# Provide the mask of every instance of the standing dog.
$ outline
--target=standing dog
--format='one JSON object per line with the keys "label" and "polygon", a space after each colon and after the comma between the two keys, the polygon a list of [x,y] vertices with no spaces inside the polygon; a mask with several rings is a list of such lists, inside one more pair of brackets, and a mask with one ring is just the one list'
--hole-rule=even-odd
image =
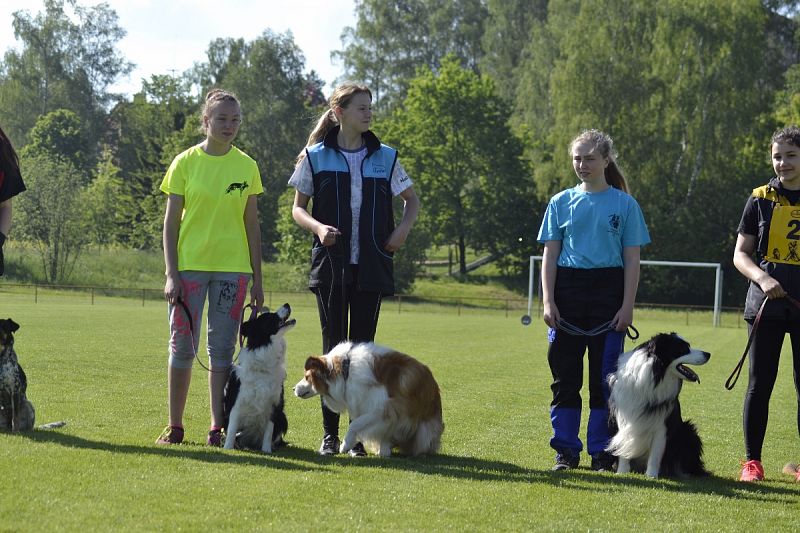
{"label": "standing dog", "polygon": [[295,319],[288,320],[292,309],[285,303],[276,313],[264,313],[242,324],[241,333],[248,340],[239,353],[239,364],[233,367],[226,390],[224,402],[227,415],[225,449],[234,449],[234,443],[244,448],[259,449],[265,453],[271,453],[274,445],[283,443],[282,435],[288,430],[288,423],[283,410],[283,385],[286,375],[286,355],[287,345],[284,336],[296,323]]}
{"label": "standing dog", "polygon": [[443,430],[442,409],[439,387],[428,367],[411,357],[388,348],[369,343],[356,344],[345,342],[337,346],[327,355],[307,358],[304,377],[294,388],[295,395],[304,399],[320,394],[329,409],[340,413],[347,410],[351,419],[347,433],[341,445],[340,452],[347,452],[358,442],[362,442],[372,452],[384,457],[390,456],[394,447],[399,447],[401,452],[410,455],[433,454],[438,451]]}
{"label": "standing dog", "polygon": [[0,429],[9,429],[13,431],[27,431],[33,429],[35,421],[35,411],[33,405],[26,397],[27,379],[23,369],[19,364],[15,350],[13,333],[19,329],[19,325],[10,319],[0,319]]}
{"label": "standing dog", "polygon": [[702,443],[693,424],[682,419],[678,397],[684,381],[699,382],[697,374],[688,368],[686,364],[703,365],[710,359],[710,353],[691,348],[688,342],[674,333],[666,334],[662,333],[621,356],[618,363],[618,370],[608,378],[610,389],[610,412],[618,427],[618,431],[609,444],[607,451],[618,457],[617,473],[628,473],[632,467],[638,471],[645,469],[646,475],[655,478],[660,476],[707,475],[702,459]]}

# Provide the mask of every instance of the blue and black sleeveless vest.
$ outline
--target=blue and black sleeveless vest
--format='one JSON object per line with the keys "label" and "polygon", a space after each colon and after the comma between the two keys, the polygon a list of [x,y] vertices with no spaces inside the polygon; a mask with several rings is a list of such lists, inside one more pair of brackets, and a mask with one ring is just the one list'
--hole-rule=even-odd
{"label": "blue and black sleeveless vest", "polygon": [[[339,150],[336,138],[339,131],[338,125],[328,133],[323,141],[307,148],[306,153],[311,168],[313,179],[312,216],[321,223],[338,228],[342,234],[335,245],[325,248],[315,234],[313,243],[309,287],[315,287],[348,284],[352,282],[352,276],[349,268],[344,268],[349,264],[352,217],[350,205],[351,195],[351,174],[346,158]],[[395,228],[392,204],[391,177],[397,158],[397,151],[381,143],[370,130],[362,134],[368,151],[361,165],[362,183],[362,201],[359,224],[359,262],[358,289],[390,295],[394,293],[393,254],[384,250],[383,245]]]}

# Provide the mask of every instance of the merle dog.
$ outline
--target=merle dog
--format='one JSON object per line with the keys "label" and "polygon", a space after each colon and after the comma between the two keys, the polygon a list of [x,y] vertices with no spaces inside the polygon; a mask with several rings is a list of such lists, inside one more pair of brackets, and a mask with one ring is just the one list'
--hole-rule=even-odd
{"label": "merle dog", "polygon": [[26,397],[27,379],[23,369],[19,364],[14,348],[14,340],[13,333],[19,329],[19,325],[10,319],[0,319],[0,430],[25,431],[33,429],[35,421],[35,411],[33,405]]}

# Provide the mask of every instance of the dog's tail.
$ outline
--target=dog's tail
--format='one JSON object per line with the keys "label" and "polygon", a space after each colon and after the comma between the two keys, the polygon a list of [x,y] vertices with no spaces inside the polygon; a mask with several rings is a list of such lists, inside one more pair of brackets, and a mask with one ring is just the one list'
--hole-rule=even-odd
{"label": "dog's tail", "polygon": [[444,425],[441,418],[437,417],[433,417],[420,423],[414,437],[413,448],[411,452],[412,456],[427,455],[432,455],[437,453],[440,447],[441,437],[444,429]]}
{"label": "dog's tail", "polygon": [[38,426],[38,429],[44,430],[48,430],[53,429],[64,427],[67,423],[66,421],[57,421]]}

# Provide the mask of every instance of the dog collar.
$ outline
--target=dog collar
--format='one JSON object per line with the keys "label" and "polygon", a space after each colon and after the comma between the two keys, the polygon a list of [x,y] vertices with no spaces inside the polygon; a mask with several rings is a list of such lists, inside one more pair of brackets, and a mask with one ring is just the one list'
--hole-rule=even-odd
{"label": "dog collar", "polygon": [[342,375],[345,380],[347,380],[349,376],[350,359],[348,355],[342,359],[341,368]]}

